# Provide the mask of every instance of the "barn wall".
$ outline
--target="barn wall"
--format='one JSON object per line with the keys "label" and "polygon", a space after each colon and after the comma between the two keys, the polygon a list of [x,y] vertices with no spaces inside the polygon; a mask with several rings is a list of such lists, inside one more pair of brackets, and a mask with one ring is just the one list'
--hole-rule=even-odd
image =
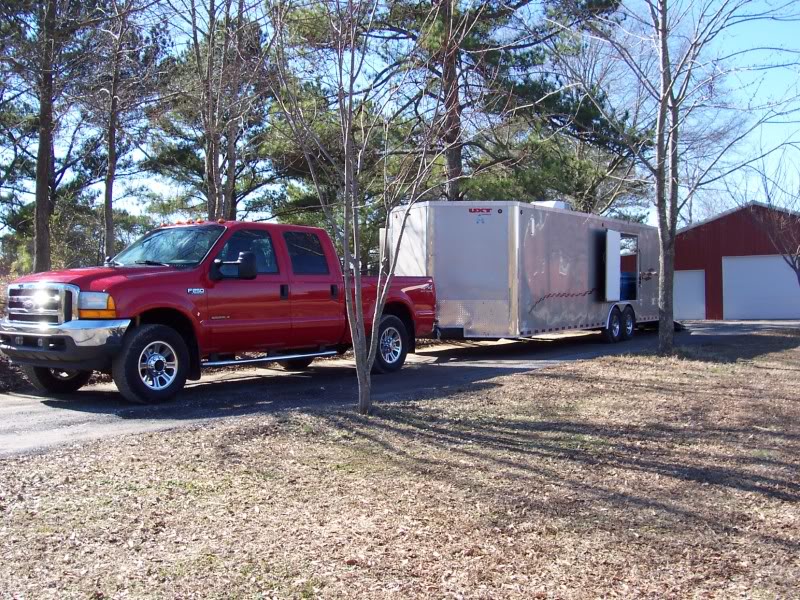
{"label": "barn wall", "polygon": [[676,270],[705,269],[706,319],[723,319],[723,297],[722,256],[773,255],[779,253],[760,224],[750,211],[768,211],[765,207],[754,205],[693,228],[679,234],[676,239]]}

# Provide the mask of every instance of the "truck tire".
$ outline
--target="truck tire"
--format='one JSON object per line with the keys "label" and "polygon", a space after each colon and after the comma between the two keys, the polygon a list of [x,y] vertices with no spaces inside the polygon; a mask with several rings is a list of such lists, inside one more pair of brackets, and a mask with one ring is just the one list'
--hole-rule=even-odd
{"label": "truck tire", "polygon": [[378,330],[378,345],[372,371],[378,374],[392,373],[399,370],[405,362],[409,346],[409,337],[405,325],[398,317],[391,315],[383,315]]}
{"label": "truck tire", "polygon": [[140,404],[159,403],[171,399],[184,387],[190,368],[189,354],[186,343],[180,334],[169,326],[152,324],[142,326],[129,332],[123,344],[122,350],[112,363],[112,375],[119,392],[129,401]]}
{"label": "truck tire", "polygon": [[634,337],[636,329],[636,320],[634,311],[631,306],[627,306],[623,312],[622,315],[621,340],[628,341]]}
{"label": "truck tire", "polygon": [[608,327],[603,329],[603,336],[606,342],[611,343],[619,342],[622,338],[622,314],[618,307],[615,306],[612,310],[610,316],[609,315]]}
{"label": "truck tire", "polygon": [[72,393],[77,391],[88,383],[92,375],[92,371],[51,369],[51,368],[28,366],[26,365],[21,368],[26,377],[36,390],[42,393],[65,394]]}
{"label": "truck tire", "polygon": [[284,361],[283,360],[281,364],[284,370],[289,371],[302,371],[310,366],[314,359],[313,357],[308,357],[306,358],[300,358]]}

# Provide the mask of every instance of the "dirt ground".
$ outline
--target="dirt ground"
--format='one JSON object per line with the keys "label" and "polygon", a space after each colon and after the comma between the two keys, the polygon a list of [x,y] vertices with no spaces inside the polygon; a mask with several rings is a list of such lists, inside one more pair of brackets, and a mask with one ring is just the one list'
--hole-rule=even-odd
{"label": "dirt ground", "polygon": [[744,344],[695,348],[671,359],[640,355],[603,358],[489,380],[451,393],[381,405],[369,419],[341,410],[298,411],[213,424],[193,429],[132,436],[0,461],[0,597],[183,598],[503,598],[688,597],[796,598],[800,569],[800,332],[772,331]]}

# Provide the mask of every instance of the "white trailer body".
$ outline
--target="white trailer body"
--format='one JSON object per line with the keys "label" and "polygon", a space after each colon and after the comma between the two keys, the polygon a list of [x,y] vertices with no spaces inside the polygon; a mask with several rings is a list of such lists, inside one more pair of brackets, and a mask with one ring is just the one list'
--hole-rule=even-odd
{"label": "white trailer body", "polygon": [[[632,306],[638,323],[658,321],[657,288],[658,246],[657,230],[653,227],[555,208],[510,201],[497,202],[422,202],[410,207],[397,258],[396,275],[431,275],[436,286],[438,327],[441,337],[487,339],[522,338],[553,331],[605,328],[614,307]],[[388,234],[391,249],[396,248],[407,207],[398,207],[392,212]]]}

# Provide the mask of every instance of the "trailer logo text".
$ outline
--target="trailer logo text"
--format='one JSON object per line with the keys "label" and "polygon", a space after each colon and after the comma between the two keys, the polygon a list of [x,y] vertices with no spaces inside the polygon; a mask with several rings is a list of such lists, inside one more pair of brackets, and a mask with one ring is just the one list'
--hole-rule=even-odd
{"label": "trailer logo text", "polygon": [[470,208],[468,209],[470,213],[485,214],[490,214],[494,211],[493,210],[492,208]]}

